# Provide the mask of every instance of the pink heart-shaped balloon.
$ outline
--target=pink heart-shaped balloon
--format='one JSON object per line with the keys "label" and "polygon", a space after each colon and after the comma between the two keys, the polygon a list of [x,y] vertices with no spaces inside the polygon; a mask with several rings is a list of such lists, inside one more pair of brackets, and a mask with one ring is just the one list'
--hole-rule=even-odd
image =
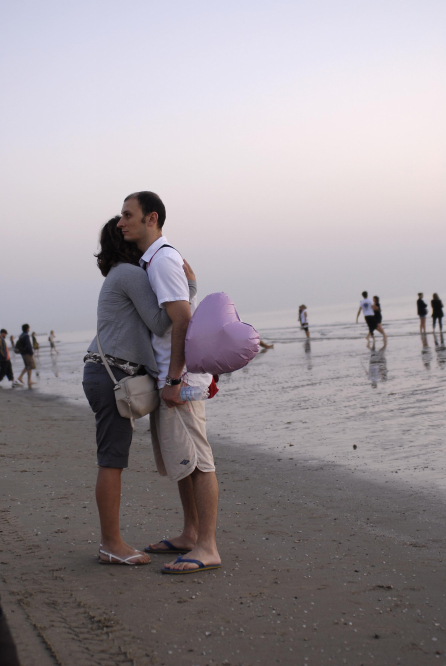
{"label": "pink heart-shaped balloon", "polygon": [[241,322],[233,302],[225,292],[211,294],[205,297],[194,313],[190,321],[186,337],[185,350],[187,371],[194,373],[202,373],[219,374],[232,372],[246,366],[259,351],[259,334],[251,325]]}

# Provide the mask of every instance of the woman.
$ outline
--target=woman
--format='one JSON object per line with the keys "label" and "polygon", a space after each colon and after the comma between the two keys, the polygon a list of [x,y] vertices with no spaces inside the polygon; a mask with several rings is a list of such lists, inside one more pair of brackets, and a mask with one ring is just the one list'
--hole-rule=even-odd
{"label": "woman", "polygon": [[375,328],[383,335],[383,341],[386,345],[386,335],[384,330],[382,326],[382,315],[379,297],[377,296],[373,296],[373,302],[372,307],[374,311],[375,324]]}
{"label": "woman", "polygon": [[[98,300],[98,330],[102,349],[117,381],[128,375],[144,374],[159,375],[151,343],[151,331],[161,337],[172,323],[165,310],[160,308],[145,272],[138,264],[141,254],[133,244],[124,241],[121,231],[116,227],[121,217],[117,216],[103,226],[100,237],[100,251],[97,257],[97,265],[105,279]],[[113,384],[101,359],[95,338],[89,347],[85,357],[83,388],[96,419],[96,429],[98,472],[96,494],[101,526],[101,542],[98,559],[103,563],[137,565],[147,564],[151,561],[148,555],[130,546],[123,541],[119,528],[119,514],[122,470],[128,466],[129,451],[132,439],[132,427],[129,419],[120,416],[116,405]],[[188,278],[191,298],[196,294],[195,276],[185,261],[184,270]]]}
{"label": "woman", "polygon": [[57,355],[59,353],[56,348],[55,344],[56,338],[54,331],[52,330],[49,335],[48,340],[50,343],[50,354],[52,355],[54,351]]}
{"label": "woman", "polygon": [[443,305],[437,293],[434,293],[431,302],[432,309],[433,325],[433,329],[435,332],[437,318],[438,319],[440,331],[442,331],[443,306]]}
{"label": "woman", "polygon": [[428,307],[423,298],[423,293],[418,293],[417,308],[417,313],[420,319],[420,333],[422,334],[426,332],[426,320],[428,312]]}

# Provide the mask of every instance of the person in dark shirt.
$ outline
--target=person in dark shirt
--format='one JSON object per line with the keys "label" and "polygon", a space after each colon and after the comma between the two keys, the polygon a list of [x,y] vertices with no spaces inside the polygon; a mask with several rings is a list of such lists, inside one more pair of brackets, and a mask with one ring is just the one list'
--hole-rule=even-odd
{"label": "person in dark shirt", "polygon": [[435,332],[437,318],[438,319],[440,331],[442,330],[443,306],[442,302],[439,297],[437,293],[434,293],[431,301],[432,311],[433,325],[433,329]]}
{"label": "person in dark shirt", "polygon": [[33,347],[29,333],[30,328],[28,324],[24,324],[22,327],[22,332],[18,339],[17,344],[25,365],[23,370],[18,379],[22,384],[24,383],[22,378],[26,372],[28,375],[28,387],[31,388],[34,383],[32,380],[32,370],[36,368],[35,362],[33,356]]}
{"label": "person in dark shirt", "polygon": [[372,307],[374,311],[375,325],[376,329],[383,335],[383,340],[385,346],[387,343],[387,337],[384,330],[382,326],[382,313],[381,309],[380,300],[378,296],[373,296],[373,302]]}
{"label": "person in dark shirt", "polygon": [[420,319],[420,333],[426,333],[426,320],[428,312],[428,307],[423,298],[423,293],[418,293],[417,308],[417,312]]}
{"label": "person in dark shirt", "polygon": [[0,336],[0,381],[2,381],[5,376],[14,384],[14,377],[7,343],[6,338],[7,333],[6,329],[1,329]]}

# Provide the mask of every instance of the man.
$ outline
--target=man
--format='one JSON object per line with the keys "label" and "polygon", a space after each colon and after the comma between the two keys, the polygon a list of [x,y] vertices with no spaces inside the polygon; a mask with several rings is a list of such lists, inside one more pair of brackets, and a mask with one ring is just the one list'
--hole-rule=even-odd
{"label": "man", "polygon": [[417,308],[417,313],[420,319],[420,334],[426,333],[426,320],[428,312],[428,307],[426,303],[423,299],[423,293],[418,293]]}
{"label": "man", "polygon": [[369,342],[370,336],[374,339],[374,331],[376,328],[375,312],[374,312],[372,299],[368,298],[368,292],[364,291],[362,294],[363,300],[360,301],[359,307],[356,319],[356,323],[358,323],[358,319],[362,309],[364,317],[369,329],[369,332],[366,338]]}
{"label": "man", "polygon": [[32,374],[32,370],[36,368],[35,362],[33,356],[33,348],[29,334],[30,327],[27,323],[22,326],[22,332],[17,342],[17,345],[24,362],[24,368],[18,379],[22,384],[24,383],[22,378],[26,372],[28,376],[28,387],[30,388],[36,383],[31,380]]}
{"label": "man", "polygon": [[12,386],[14,386],[14,377],[8,348],[6,340],[7,332],[5,329],[1,329],[0,336],[0,381],[2,381],[5,376],[12,382]]}
{"label": "man", "polygon": [[[184,515],[183,533],[173,539],[149,545],[145,550],[151,553],[187,553],[187,558],[181,558],[164,566],[163,573],[184,574],[221,566],[216,543],[216,528],[218,504],[218,486],[212,452],[206,437],[204,402],[198,401],[187,404],[180,399],[180,392],[183,379],[190,385],[208,387],[212,379],[210,375],[185,374],[185,338],[191,315],[188,285],[183,269],[183,260],[178,252],[169,245],[162,231],[166,215],[164,204],[158,196],[151,192],[140,192],[129,195],[124,201],[121,220],[118,224],[126,241],[135,243],[143,253],[141,264],[145,269],[160,306],[165,308],[173,325],[162,338],[152,334],[152,344],[159,371],[160,406],[151,416],[151,433],[155,459],[159,473],[177,482]],[[192,309],[196,305],[193,298]]]}

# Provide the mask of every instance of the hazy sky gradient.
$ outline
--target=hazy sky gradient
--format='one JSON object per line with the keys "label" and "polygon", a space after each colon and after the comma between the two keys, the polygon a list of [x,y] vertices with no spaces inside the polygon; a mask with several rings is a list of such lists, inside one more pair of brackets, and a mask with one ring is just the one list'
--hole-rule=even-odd
{"label": "hazy sky gradient", "polygon": [[167,208],[166,235],[197,270],[200,297],[212,291],[227,291],[242,313],[307,306],[356,301],[364,288],[387,299],[437,291],[446,298],[445,231],[446,4],[441,1],[361,1],[177,2],[20,2],[3,9],[1,49],[2,126],[2,293],[1,326],[14,329],[26,320],[37,330],[94,328],[97,297],[102,280],[93,258],[100,226],[120,210],[123,198],[132,191],[149,188],[162,196]]}

